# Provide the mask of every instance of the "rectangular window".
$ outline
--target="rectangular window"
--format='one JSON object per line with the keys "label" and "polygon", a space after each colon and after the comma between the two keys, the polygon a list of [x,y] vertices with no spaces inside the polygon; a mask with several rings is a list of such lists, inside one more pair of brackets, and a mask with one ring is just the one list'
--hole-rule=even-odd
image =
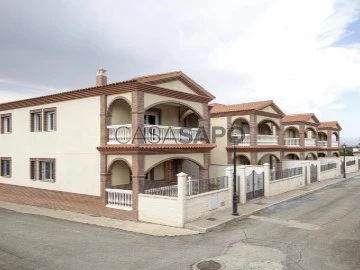
{"label": "rectangular window", "polygon": [[31,132],[41,132],[42,130],[42,119],[41,121],[42,114],[42,110],[40,109],[38,110],[34,110],[30,111],[30,118]]}
{"label": "rectangular window", "polygon": [[30,179],[34,180],[38,180],[51,182],[55,182],[55,159],[41,159],[31,158],[30,161]]}
{"label": "rectangular window", "polygon": [[11,123],[11,114],[2,114],[1,117],[1,133],[3,134],[7,133],[11,133],[12,126]]}
{"label": "rectangular window", "polygon": [[39,180],[48,181],[55,181],[55,176],[54,171],[55,169],[54,162],[50,161],[39,161]]}
{"label": "rectangular window", "polygon": [[55,131],[56,129],[56,108],[51,108],[47,109],[44,109],[44,131]]}
{"label": "rectangular window", "polygon": [[1,158],[1,163],[0,161],[1,169],[1,176],[6,177],[11,177],[11,158]]}

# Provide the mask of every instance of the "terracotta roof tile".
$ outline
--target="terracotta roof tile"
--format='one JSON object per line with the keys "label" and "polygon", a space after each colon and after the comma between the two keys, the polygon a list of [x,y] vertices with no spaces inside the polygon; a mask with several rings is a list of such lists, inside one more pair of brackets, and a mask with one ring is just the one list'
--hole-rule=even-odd
{"label": "terracotta roof tile", "polygon": [[328,121],[326,122],[321,122],[319,126],[319,128],[337,128],[338,122],[336,121]]}
{"label": "terracotta roof tile", "polygon": [[265,101],[261,101],[248,103],[229,105],[220,104],[216,103],[210,104],[212,107],[210,112],[214,114],[217,113],[233,112],[240,111],[260,110],[274,103],[273,102],[272,100],[267,100]]}
{"label": "terracotta roof tile", "polygon": [[168,72],[155,74],[142,76],[135,77],[132,79],[138,81],[145,80],[156,80],[161,79],[170,75],[173,76],[180,75],[184,74],[180,71],[174,71],[172,72]]}
{"label": "terracotta roof tile", "polygon": [[282,118],[282,122],[284,123],[297,122],[305,122],[309,121],[312,117],[314,117],[316,118],[314,114],[312,113],[305,113],[301,114],[297,114],[287,115]]}

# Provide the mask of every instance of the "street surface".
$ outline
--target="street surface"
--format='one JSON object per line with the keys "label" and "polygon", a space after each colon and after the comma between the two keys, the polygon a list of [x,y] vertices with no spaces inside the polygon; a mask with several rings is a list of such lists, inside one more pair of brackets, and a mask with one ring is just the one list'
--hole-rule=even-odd
{"label": "street surface", "polygon": [[190,266],[203,260],[208,261],[214,260],[224,265],[229,269],[274,269],[339,270],[360,269],[360,176],[327,188],[299,199],[274,206],[246,219],[223,227],[209,233],[189,236],[171,237],[158,237],[136,234],[119,230],[77,223],[45,217],[20,213],[0,208],[0,269],[122,269],[126,270],[139,269],[190,269]]}

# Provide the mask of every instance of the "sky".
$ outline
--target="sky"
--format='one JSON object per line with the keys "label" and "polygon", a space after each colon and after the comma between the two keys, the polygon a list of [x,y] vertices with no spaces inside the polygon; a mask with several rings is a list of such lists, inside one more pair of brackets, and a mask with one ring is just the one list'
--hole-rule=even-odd
{"label": "sky", "polygon": [[271,99],[287,114],[313,112],[322,121],[338,120],[343,129],[342,137],[360,138],[360,125],[356,119],[360,116],[358,102],[360,98],[360,0],[232,0],[216,1],[208,0],[154,1],[138,0],[134,1],[116,0],[110,1],[76,0],[49,1],[33,0],[2,0],[0,12],[0,102],[9,101],[87,87],[95,84],[96,69],[105,67],[108,71],[108,83],[130,79],[137,76],[181,70],[217,97],[214,102],[230,104]]}

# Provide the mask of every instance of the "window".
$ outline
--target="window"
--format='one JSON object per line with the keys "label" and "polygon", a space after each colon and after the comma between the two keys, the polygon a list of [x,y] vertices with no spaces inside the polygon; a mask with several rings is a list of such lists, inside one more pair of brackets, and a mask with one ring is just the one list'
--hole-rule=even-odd
{"label": "window", "polygon": [[44,131],[55,131],[56,129],[56,108],[51,108],[47,109],[44,109]]}
{"label": "window", "polygon": [[34,110],[30,111],[31,123],[31,132],[41,132],[42,130],[41,115],[42,117],[42,111],[41,109],[39,110]]}
{"label": "window", "polygon": [[51,182],[55,182],[55,159],[30,159],[30,179],[34,180],[38,180]]}
{"label": "window", "polygon": [[3,134],[7,133],[11,133],[11,114],[2,114],[1,117],[1,133]]}
{"label": "window", "polygon": [[1,176],[6,177],[11,177],[11,158],[1,158],[1,163],[0,161],[1,169]]}

